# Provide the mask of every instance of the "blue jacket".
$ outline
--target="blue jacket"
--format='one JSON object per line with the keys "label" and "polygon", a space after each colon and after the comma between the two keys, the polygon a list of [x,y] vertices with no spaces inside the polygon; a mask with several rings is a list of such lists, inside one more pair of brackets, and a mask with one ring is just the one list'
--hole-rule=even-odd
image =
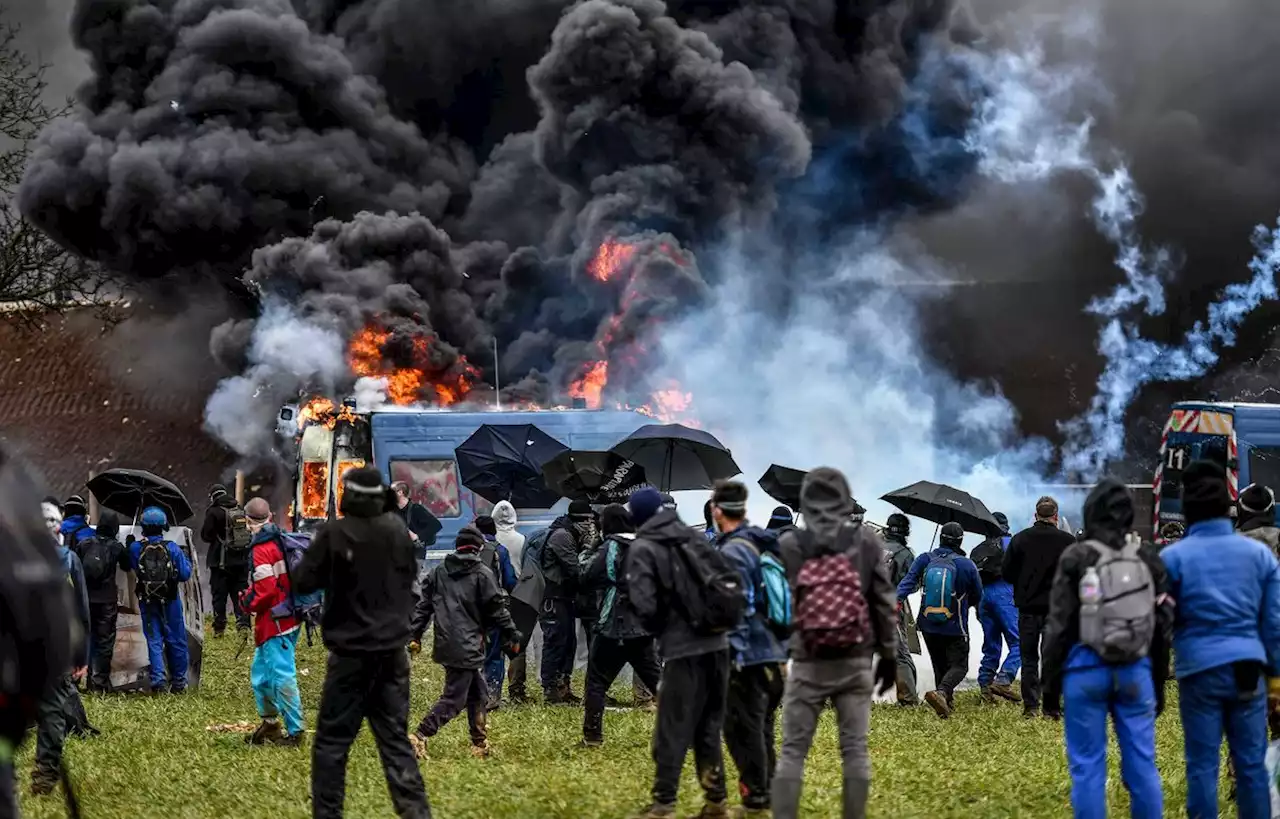
{"label": "blue jacket", "polygon": [[79,557],[66,546],[58,546],[58,553],[61,564],[71,584],[76,608],[76,614],[81,626],[83,641],[83,654],[77,663],[77,667],[87,667],[89,663],[89,652],[90,616],[87,592],[82,566]]}
{"label": "blue jacket", "polygon": [[1169,573],[1169,592],[1174,599],[1174,641],[1176,676],[1180,679],[1227,664],[1251,660],[1265,663],[1271,676],[1280,675],[1280,563],[1264,544],[1233,532],[1230,519],[1222,518],[1197,523],[1188,528],[1185,537],[1160,552]]}
{"label": "blue jacket", "polygon": [[70,548],[76,547],[81,540],[95,536],[95,531],[86,521],[84,516],[77,515],[66,518],[60,525],[57,533],[62,536],[62,544]]}
{"label": "blue jacket", "polygon": [[721,551],[735,566],[742,577],[746,598],[746,607],[743,622],[729,634],[729,642],[735,667],[741,668],[756,665],[785,662],[787,658],[786,649],[773,633],[765,619],[766,613],[758,609],[763,578],[759,555],[766,550],[777,553],[778,547],[776,534],[756,527],[743,526],[736,530],[719,535],[716,542]]}
{"label": "blue jacket", "polygon": [[922,632],[955,636],[967,636],[967,624],[971,605],[975,605],[982,599],[983,587],[976,565],[960,551],[941,546],[932,551],[919,555],[912,564],[910,569],[899,585],[897,591],[897,597],[901,602],[921,587],[926,570],[933,559],[950,555],[955,555],[956,573],[954,593],[959,605],[959,615],[946,623],[936,623],[917,617],[917,629]]}
{"label": "blue jacket", "polygon": [[[166,541],[169,552],[177,571],[179,583],[189,581],[192,571],[192,565],[183,550],[175,543],[171,541]],[[130,571],[136,571],[142,550],[143,540],[138,540],[136,540],[128,546],[129,562]],[[152,536],[144,539],[151,543],[164,541],[162,536]]]}
{"label": "blue jacket", "polygon": [[504,589],[509,592],[513,590],[518,582],[518,576],[511,561],[508,548],[500,542],[495,542],[498,554],[500,567],[502,575],[501,582]]}

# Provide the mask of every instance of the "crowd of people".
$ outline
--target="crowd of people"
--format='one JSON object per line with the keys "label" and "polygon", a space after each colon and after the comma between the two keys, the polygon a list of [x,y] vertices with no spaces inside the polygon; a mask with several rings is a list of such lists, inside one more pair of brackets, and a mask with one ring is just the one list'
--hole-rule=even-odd
{"label": "crowd of people", "polygon": [[[868,739],[873,696],[894,690],[899,707],[927,706],[942,719],[957,717],[955,691],[969,673],[970,611],[981,625],[980,699],[1021,702],[1025,717],[1062,720],[1076,816],[1104,817],[1108,719],[1114,724],[1134,817],[1162,816],[1164,792],[1155,762],[1155,719],[1163,710],[1172,648],[1184,731],[1189,815],[1216,816],[1220,745],[1227,738],[1239,816],[1253,819],[1272,815],[1265,748],[1280,705],[1280,569],[1274,495],[1268,487],[1250,486],[1234,501],[1222,466],[1197,460],[1182,474],[1185,527],[1150,545],[1134,534],[1134,501],[1125,485],[1108,479],[1094,487],[1084,506],[1084,527],[1076,536],[1063,529],[1056,500],[1040,498],[1030,527],[1011,533],[1005,514],[994,516],[1003,531],[966,553],[959,523],[942,525],[935,548],[914,555],[909,517],[892,514],[881,534],[866,524],[843,473],[823,467],[807,473],[800,496],[801,528],[781,506],[763,529],[748,522],[746,485],[717,483],[700,527],[683,523],[673,499],[649,487],[602,509],[577,501],[547,529],[526,536],[518,532],[515,510],[505,502],[461,530],[450,555],[424,572],[407,491],[385,485],[376,467],[353,469],[343,477],[342,517],[322,525],[305,545],[275,525],[269,503],[257,497],[241,506],[215,485],[202,534],[209,547],[215,637],[227,628],[227,607],[255,644],[250,682],[261,718],[250,744],[300,747],[305,725],[294,654],[306,616],[297,600],[323,592],[320,627],[330,655],[312,743],[312,802],[315,817],[342,816],[348,753],[362,723],[368,719],[398,816],[429,817],[430,809],[418,762],[434,735],[465,710],[473,754],[488,755],[487,713],[503,706],[504,661],[511,657],[507,703],[526,701],[528,635],[515,625],[517,605],[534,605],[543,645],[540,673],[544,703],[583,705],[582,748],[604,744],[607,690],[628,665],[641,695],[656,695],[653,787],[642,818],[674,817],[681,770],[691,749],[704,801],[699,817],[797,817],[806,760],[824,706],[834,708],[843,768],[843,817],[865,817],[872,783]],[[103,611],[118,568],[135,574],[150,659],[152,694],[178,694],[186,688],[186,658],[178,584],[191,575],[191,557],[164,536],[169,521],[158,507],[141,511],[141,538],[118,542],[119,521],[109,512],[90,528],[81,497],[43,506],[88,644],[39,696],[33,793],[49,793],[59,781],[62,740],[83,717],[76,682],[95,692],[108,688],[113,627]],[[410,730],[410,666],[432,628],[432,660],[444,668],[444,690]],[[579,622],[590,640],[583,700],[570,688]],[[934,686],[919,692],[917,635],[932,662]],[[737,769],[740,804],[730,805],[723,750]]]}

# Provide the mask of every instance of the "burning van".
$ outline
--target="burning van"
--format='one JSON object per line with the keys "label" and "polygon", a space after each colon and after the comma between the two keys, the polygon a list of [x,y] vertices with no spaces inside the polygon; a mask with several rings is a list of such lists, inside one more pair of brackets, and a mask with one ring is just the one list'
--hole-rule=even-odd
{"label": "burning van", "polygon": [[[606,450],[644,425],[658,420],[637,410],[591,410],[471,411],[390,407],[369,412],[356,412],[353,399],[338,406],[322,398],[303,406],[285,406],[280,413],[280,429],[297,433],[297,456],[294,493],[290,521],[295,531],[310,531],[321,522],[337,516],[341,500],[342,476],[350,469],[374,463],[388,483],[402,481],[410,485],[412,499],[428,508],[443,524],[434,549],[428,551],[427,561],[439,560],[452,551],[454,536],[476,516],[490,513],[493,505],[460,484],[455,449],[485,424],[532,424],[573,450]],[[551,509],[518,509],[521,530],[528,532],[549,524],[568,504],[563,500]]]}

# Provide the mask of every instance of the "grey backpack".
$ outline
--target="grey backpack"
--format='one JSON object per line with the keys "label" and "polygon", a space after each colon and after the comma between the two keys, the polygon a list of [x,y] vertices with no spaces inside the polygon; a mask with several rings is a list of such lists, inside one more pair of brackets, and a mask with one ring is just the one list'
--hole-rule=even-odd
{"label": "grey backpack", "polygon": [[1099,556],[1098,562],[1086,571],[1080,582],[1080,639],[1106,662],[1116,664],[1133,662],[1147,656],[1156,625],[1155,588],[1151,571],[1140,555],[1141,539],[1131,534],[1121,549],[1116,550],[1095,541],[1086,542]]}

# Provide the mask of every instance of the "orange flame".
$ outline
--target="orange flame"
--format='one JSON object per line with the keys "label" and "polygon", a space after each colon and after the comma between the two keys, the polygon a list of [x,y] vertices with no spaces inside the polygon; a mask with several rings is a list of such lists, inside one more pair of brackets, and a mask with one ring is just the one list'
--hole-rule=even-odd
{"label": "orange flame", "polygon": [[328,486],[328,477],[329,469],[328,464],[322,461],[302,463],[302,495],[301,499],[302,517],[314,519],[327,517]]}
{"label": "orange flame", "polygon": [[570,397],[576,399],[584,399],[587,407],[592,410],[600,408],[602,401],[602,395],[608,379],[608,363],[602,360],[591,363],[580,378],[571,383],[569,390]]}
{"label": "orange flame", "polygon": [[[460,402],[468,395],[479,372],[462,358],[460,371],[439,373],[434,379],[427,371],[417,367],[395,368],[385,362],[382,349],[392,334],[374,325],[368,325],[348,342],[348,362],[353,372],[360,376],[385,379],[388,400],[397,405],[409,405],[424,399],[424,394],[430,395],[438,405],[447,406]],[[429,339],[418,337],[412,339],[414,361],[430,361]]]}
{"label": "orange flame", "polygon": [[610,237],[601,244],[593,258],[587,263],[587,271],[595,279],[602,282],[608,281],[616,275],[630,260],[635,253],[635,246]]}
{"label": "orange flame", "polygon": [[332,400],[322,396],[318,396],[311,399],[303,406],[298,415],[298,426],[300,430],[313,423],[323,424],[333,430],[338,421],[347,421],[354,422],[364,420],[354,414],[351,408],[345,405],[336,406]]}

